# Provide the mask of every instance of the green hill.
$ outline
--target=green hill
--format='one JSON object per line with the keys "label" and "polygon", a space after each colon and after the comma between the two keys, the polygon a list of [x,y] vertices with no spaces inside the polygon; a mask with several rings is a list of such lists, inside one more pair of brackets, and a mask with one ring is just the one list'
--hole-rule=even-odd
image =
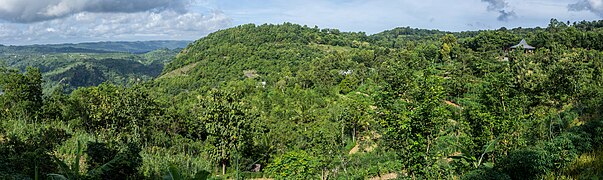
{"label": "green hill", "polygon": [[[596,37],[599,31],[552,21],[549,28],[523,28],[468,32],[447,32],[406,28],[398,28],[368,36],[363,33],[341,32],[335,29],[321,29],[286,23],[281,25],[244,25],[211,34],[190,44],[164,70],[153,91],[171,100],[175,96],[180,107],[194,107],[206,93],[218,89],[234,94],[238,101],[257,116],[254,120],[264,131],[255,138],[269,139],[270,151],[276,154],[302,149],[314,157],[323,158],[324,167],[337,168],[336,162],[349,143],[360,137],[356,143],[369,147],[374,143],[388,148],[380,149],[386,152],[395,152],[403,162],[385,166],[381,171],[390,172],[402,165],[406,171],[421,177],[442,177],[449,168],[462,168],[452,164],[483,155],[490,157],[525,148],[544,148],[541,143],[556,143],[543,138],[544,128],[539,138],[533,137],[533,129],[548,123],[540,110],[547,109],[556,111],[545,114],[569,118],[575,113],[582,114],[576,117],[580,119],[593,115],[572,108],[591,108],[593,93],[588,86],[601,86],[602,77],[599,73],[602,52],[593,44],[597,39],[584,39],[583,35]],[[518,43],[522,38],[539,48],[533,53],[504,52],[507,48]],[[565,125],[555,136],[580,130],[581,126],[569,125],[575,121]],[[483,152],[492,143],[498,143],[497,150]],[[355,173],[363,174],[366,168],[357,164]],[[368,172],[360,177],[377,175]],[[554,168],[545,171],[562,172]],[[189,131],[183,129],[182,133],[191,135]],[[462,158],[457,161],[445,158]],[[395,158],[379,156],[371,158]]]}
{"label": "green hill", "polygon": [[[366,44],[367,36],[363,33],[344,33],[337,30],[312,28],[291,24],[282,25],[245,25],[211,34],[206,37],[192,43],[179,54],[174,61],[167,65],[162,74],[168,74],[177,69],[193,63],[198,63],[191,69],[187,70],[188,78],[194,79],[192,84],[185,85],[197,89],[200,85],[211,87],[223,82],[246,79],[245,71],[254,71],[254,79],[274,83],[285,78],[288,73],[298,74],[308,79],[302,86],[313,86],[314,80],[312,76],[317,75],[309,72],[311,63],[320,63],[324,58],[334,56],[339,52],[352,51],[351,57],[361,52],[359,45]],[[359,63],[353,63],[339,68],[351,68]],[[183,78],[178,77],[179,81],[188,81]],[[364,50],[373,51],[368,49]]]}

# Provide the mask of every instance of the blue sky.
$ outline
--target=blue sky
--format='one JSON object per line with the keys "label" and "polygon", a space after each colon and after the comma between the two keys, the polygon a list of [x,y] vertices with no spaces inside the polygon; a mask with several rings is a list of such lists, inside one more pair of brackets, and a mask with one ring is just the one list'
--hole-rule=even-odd
{"label": "blue sky", "polygon": [[169,39],[178,40],[196,40],[212,32],[242,24],[253,23],[257,24],[289,22],[323,28],[336,28],[345,31],[362,31],[370,34],[397,27],[410,27],[456,31],[521,27],[546,27],[551,17],[563,21],[597,20],[603,18],[603,0],[282,0],[126,0],[1,0],[0,5],[0,44],[30,44],[63,43],[98,41],[124,41]]}

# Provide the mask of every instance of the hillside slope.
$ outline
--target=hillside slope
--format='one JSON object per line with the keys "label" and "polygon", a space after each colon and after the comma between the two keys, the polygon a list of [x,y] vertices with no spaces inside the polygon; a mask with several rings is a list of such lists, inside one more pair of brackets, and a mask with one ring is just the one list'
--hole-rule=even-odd
{"label": "hillside slope", "polygon": [[[192,43],[179,54],[174,61],[168,64],[162,74],[173,74],[172,71],[186,66],[190,64],[197,63],[192,69],[187,70],[188,77],[182,78],[194,78],[188,86],[198,88],[202,85],[208,87],[215,86],[220,83],[235,80],[240,80],[252,77],[259,81],[264,81],[272,84],[278,81],[292,76],[303,77],[305,82],[299,85],[306,87],[314,86],[320,80],[311,76],[319,75],[314,73],[310,69],[312,63],[322,63],[327,56],[334,57],[343,52],[351,51],[350,56],[361,56],[354,54],[360,52],[359,46],[366,43],[367,36],[362,33],[345,33],[332,29],[320,29],[291,24],[277,25],[264,25],[258,26],[249,24],[211,34],[199,40]],[[343,71],[349,70],[353,64],[338,67]],[[254,76],[249,76],[244,72],[253,72]],[[189,81],[180,79],[179,81]]]}
{"label": "hillside slope", "polygon": [[[593,98],[602,91],[592,89],[603,85],[602,63],[603,54],[594,43],[597,39],[584,39],[583,35],[597,37],[600,31],[585,28],[581,25],[569,26],[553,20],[548,28],[524,28],[455,33],[407,28],[398,28],[369,36],[362,33],[341,32],[335,29],[320,29],[286,23],[281,25],[244,25],[213,33],[190,44],[164,70],[153,91],[179,107],[193,108],[217,91],[229,93],[252,114],[258,116],[253,121],[262,131],[253,141],[267,146],[265,150],[281,155],[300,149],[322,159],[326,167],[338,169],[333,163],[346,152],[357,144],[378,142],[386,158],[393,152],[404,162],[388,164],[386,171],[392,171],[401,165],[414,176],[455,178],[453,174],[447,174],[448,167],[472,168],[454,165],[475,157],[486,156],[489,162],[497,164],[495,172],[513,173],[504,169],[504,156],[512,152],[528,149],[537,149],[535,153],[560,153],[547,151],[542,144],[569,140],[577,148],[579,141],[563,139],[571,134],[584,131],[582,124],[599,123],[581,119],[599,114]],[[539,48],[534,53],[504,52],[508,47],[518,43],[522,38]],[[549,116],[568,118],[566,122],[552,123],[564,127],[552,134],[544,128]],[[186,122],[195,120],[194,110],[179,109]],[[563,172],[547,165],[545,172]],[[498,143],[497,148],[483,152],[493,143]],[[576,117],[580,122],[574,125],[568,121]],[[366,166],[356,165],[358,172],[365,170]],[[377,140],[369,138],[374,134],[384,137]],[[523,177],[516,174],[509,174],[514,178]],[[429,169],[437,164],[441,169]],[[365,155],[353,156],[362,159]],[[472,173],[481,173],[483,168]],[[584,108],[592,111],[576,110]],[[184,130],[184,134],[194,133]]]}

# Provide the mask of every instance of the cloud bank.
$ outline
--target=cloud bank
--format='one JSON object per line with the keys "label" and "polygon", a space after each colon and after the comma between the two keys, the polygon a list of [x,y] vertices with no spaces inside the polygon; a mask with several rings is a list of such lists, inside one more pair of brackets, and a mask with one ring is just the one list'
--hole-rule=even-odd
{"label": "cloud bank", "polygon": [[202,13],[193,11],[187,8],[194,5],[194,0],[43,0],[0,0],[0,19],[6,22],[0,21],[0,43],[17,44],[46,43],[53,43],[71,41],[128,40],[152,40],[167,39],[190,40],[198,39],[214,31],[231,26],[231,19],[223,11],[212,10]]}
{"label": "cloud bank", "polygon": [[158,12],[168,10],[179,12],[186,12],[186,5],[192,2],[189,0],[42,0],[2,0],[0,3],[0,18],[9,22],[24,23],[38,22],[66,17],[72,15],[83,12],[104,13],[131,13],[149,11],[154,11]]}
{"label": "cloud bank", "polygon": [[601,17],[603,17],[603,0],[581,0],[573,4],[568,5],[568,10],[573,11],[589,11],[594,13]]}
{"label": "cloud bank", "polygon": [[[44,42],[60,42],[66,39],[76,39],[82,41],[95,41],[111,39],[116,40],[142,40],[173,39],[188,40],[197,39],[211,32],[230,26],[231,19],[218,10],[205,15],[194,13],[179,13],[172,11],[154,12],[147,11],[135,13],[81,13],[64,18],[29,24],[17,24],[13,23],[5,24],[0,24],[0,40],[7,42],[18,42],[17,44],[25,43],[26,44]],[[23,37],[29,37],[24,40]]]}
{"label": "cloud bank", "polygon": [[517,16],[515,12],[513,10],[509,10],[509,6],[507,2],[504,0],[482,0],[480,1],[488,3],[487,10],[490,11],[498,12],[500,14],[497,18],[498,21],[502,21],[507,22]]}

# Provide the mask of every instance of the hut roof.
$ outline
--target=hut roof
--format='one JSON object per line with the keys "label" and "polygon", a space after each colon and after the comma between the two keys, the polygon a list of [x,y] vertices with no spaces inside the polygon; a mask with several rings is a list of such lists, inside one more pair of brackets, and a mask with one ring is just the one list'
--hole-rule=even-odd
{"label": "hut roof", "polygon": [[513,49],[515,49],[521,47],[524,49],[535,49],[535,47],[528,45],[526,41],[524,40],[526,39],[522,39],[520,43],[516,45],[511,47]]}

